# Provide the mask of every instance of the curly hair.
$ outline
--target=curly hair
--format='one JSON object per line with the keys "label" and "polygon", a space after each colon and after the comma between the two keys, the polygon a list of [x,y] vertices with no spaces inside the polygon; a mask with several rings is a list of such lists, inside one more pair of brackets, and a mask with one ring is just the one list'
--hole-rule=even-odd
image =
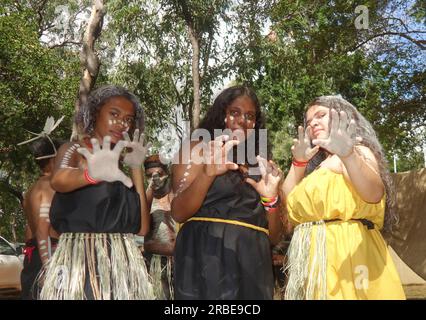
{"label": "curly hair", "polygon": [[[205,116],[201,122],[198,128],[208,130],[213,140],[214,138],[214,130],[217,129],[226,130],[226,125],[224,121],[226,117],[227,109],[235,99],[245,96],[251,99],[255,107],[256,113],[256,120],[254,129],[255,139],[255,151],[256,155],[259,154],[259,129],[265,129],[265,124],[264,117],[261,110],[261,106],[258,97],[252,88],[241,85],[237,85],[235,86],[229,87],[224,90],[217,96],[212,105],[208,110]],[[269,156],[269,147],[268,149],[268,158]],[[246,155],[246,161],[247,159],[247,153]]]}
{"label": "curly hair", "polygon": [[84,134],[91,134],[94,129],[98,114],[103,105],[112,97],[123,97],[129,100],[133,104],[135,111],[134,129],[139,129],[142,133],[144,129],[144,112],[139,100],[133,93],[122,87],[114,85],[105,85],[92,91],[89,95],[86,102],[80,108],[75,117],[75,122],[80,131]]}
{"label": "curly hair", "polygon": [[[386,205],[384,223],[384,231],[391,231],[393,226],[398,223],[398,216],[395,209],[396,201],[395,191],[392,179],[389,172],[386,158],[382,147],[372,126],[353,105],[340,96],[321,96],[316,98],[306,106],[304,117],[304,126],[306,129],[306,113],[310,107],[316,105],[336,110],[337,112],[344,111],[347,113],[349,122],[352,118],[356,125],[356,136],[361,137],[362,141],[356,143],[368,147],[373,153],[378,164],[379,174],[385,187],[386,197]],[[321,162],[327,157],[327,151],[320,149],[320,151],[310,160],[307,168],[306,175],[310,174],[314,170],[318,167]],[[331,116],[328,124],[331,125]]]}

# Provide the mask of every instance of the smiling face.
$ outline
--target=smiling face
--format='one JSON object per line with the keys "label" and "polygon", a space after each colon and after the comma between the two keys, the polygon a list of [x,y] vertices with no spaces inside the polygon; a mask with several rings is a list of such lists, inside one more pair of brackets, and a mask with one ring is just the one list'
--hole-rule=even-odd
{"label": "smiling face", "polygon": [[310,136],[311,140],[314,139],[324,139],[328,137],[329,133],[329,121],[330,109],[319,105],[312,105],[306,113],[306,126],[310,128]]}
{"label": "smiling face", "polygon": [[128,99],[118,96],[117,97],[113,97],[107,100],[100,110],[96,120],[94,132],[95,137],[101,142],[106,135],[111,136],[111,143],[116,144],[118,141],[123,139],[123,132],[128,131],[133,128],[135,117],[135,109],[132,103]]}
{"label": "smiling face", "polygon": [[233,101],[226,109],[226,116],[225,120],[226,124],[226,129],[229,129],[233,131],[240,130],[244,133],[244,137],[247,137],[248,129],[254,129],[256,122],[256,108],[254,103],[250,97],[246,96],[240,96]]}

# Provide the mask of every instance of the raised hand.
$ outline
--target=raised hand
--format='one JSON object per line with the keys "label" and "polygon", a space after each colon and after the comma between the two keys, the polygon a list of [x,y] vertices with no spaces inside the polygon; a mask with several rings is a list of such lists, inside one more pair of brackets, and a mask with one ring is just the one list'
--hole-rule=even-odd
{"label": "raised hand", "polygon": [[279,184],[283,176],[282,172],[274,162],[270,160],[269,162],[265,159],[257,155],[257,158],[259,165],[260,172],[262,177],[260,181],[258,182],[250,178],[246,178],[246,182],[250,184],[261,196],[266,197],[274,197],[278,194]]}
{"label": "raised hand", "polygon": [[319,146],[311,147],[311,142],[308,134],[310,129],[309,125],[305,131],[302,126],[298,126],[298,139],[293,139],[293,145],[291,149],[293,157],[296,161],[305,162],[309,161],[319,150]]}
{"label": "raised hand", "polygon": [[230,170],[234,170],[238,169],[238,165],[233,162],[227,161],[227,156],[229,152],[234,146],[239,144],[239,140],[229,140],[229,135],[221,135],[214,140],[209,142],[206,151],[203,155],[203,161],[205,164],[205,173],[209,176],[215,176],[220,175]]}
{"label": "raised hand", "polygon": [[101,180],[109,182],[120,181],[129,188],[133,186],[132,180],[121,171],[118,166],[119,158],[123,148],[127,146],[128,142],[123,140],[119,141],[111,151],[111,137],[106,135],[103,139],[103,144],[101,148],[97,139],[93,138],[91,140],[93,148],[93,154],[87,148],[78,148],[77,151],[84,156],[87,160],[88,172],[91,177],[96,180]]}
{"label": "raised hand", "polygon": [[123,162],[127,165],[133,168],[140,168],[144,161],[146,156],[147,152],[151,145],[150,143],[144,144],[144,135],[143,133],[139,135],[139,129],[135,129],[133,137],[133,141],[131,141],[129,136],[127,132],[123,133],[124,138],[127,143],[127,147],[133,149],[125,155]]}
{"label": "raised hand", "polygon": [[344,158],[350,155],[353,151],[354,147],[356,143],[362,141],[362,138],[355,136],[356,131],[356,127],[355,122],[352,118],[348,125],[348,117],[346,112],[340,110],[340,118],[339,114],[336,110],[332,109],[330,110],[331,116],[331,125],[330,132],[328,138],[324,139],[315,139],[311,142],[316,146],[321,147],[332,153]]}

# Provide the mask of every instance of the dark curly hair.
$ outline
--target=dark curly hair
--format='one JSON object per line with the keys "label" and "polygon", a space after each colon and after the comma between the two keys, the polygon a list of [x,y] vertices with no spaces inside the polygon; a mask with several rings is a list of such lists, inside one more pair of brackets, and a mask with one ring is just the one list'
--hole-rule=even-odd
{"label": "dark curly hair", "polygon": [[144,112],[139,100],[133,93],[122,87],[114,85],[105,85],[94,90],[90,93],[85,104],[82,105],[75,117],[75,122],[82,134],[90,134],[94,131],[95,124],[99,111],[108,100],[113,97],[123,97],[129,100],[133,104],[135,111],[135,122],[134,129],[139,129],[142,133],[144,129]]}
{"label": "dark curly hair", "polygon": [[[265,124],[264,117],[261,110],[261,106],[258,98],[253,89],[247,86],[239,85],[229,87],[224,90],[217,96],[212,105],[208,110],[205,116],[201,122],[198,128],[208,130],[213,140],[214,138],[214,130],[217,129],[225,130],[226,126],[225,121],[227,109],[234,100],[240,97],[246,96],[252,100],[256,110],[256,120],[254,129],[255,139],[255,152],[257,156],[259,153],[259,137],[260,129],[265,129]],[[247,149],[246,152],[246,163],[251,163],[248,160]],[[270,158],[269,149],[268,147],[268,158]],[[234,155],[236,149],[234,147]]]}

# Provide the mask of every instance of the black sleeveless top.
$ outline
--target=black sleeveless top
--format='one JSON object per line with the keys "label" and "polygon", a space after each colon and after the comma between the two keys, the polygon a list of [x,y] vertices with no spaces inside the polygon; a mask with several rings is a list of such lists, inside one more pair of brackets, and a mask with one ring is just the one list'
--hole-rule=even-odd
{"label": "black sleeveless top", "polygon": [[135,233],[139,232],[141,226],[140,207],[140,199],[135,187],[128,188],[120,182],[102,182],[96,185],[90,185],[71,192],[65,193],[56,192],[51,205],[50,218],[53,228],[60,233],[70,232],[77,233]]}
{"label": "black sleeveless top", "polygon": [[243,180],[242,174],[238,171],[231,171],[223,175],[217,177],[209,190],[201,207],[194,216],[199,217],[221,218],[222,219],[236,220],[252,224],[266,229],[268,225],[264,209],[260,202],[260,196],[255,189]]}
{"label": "black sleeveless top", "polygon": [[[175,299],[272,299],[274,286],[272,263],[272,257],[269,238],[266,233],[242,226],[216,222],[194,221],[188,221],[180,229],[176,240],[175,253]],[[243,180],[242,174],[238,171],[230,171],[225,174],[217,177],[210,188],[202,205],[194,217],[204,217],[235,220],[251,224],[268,229],[268,224],[265,211],[260,202],[260,196],[250,185]]]}

